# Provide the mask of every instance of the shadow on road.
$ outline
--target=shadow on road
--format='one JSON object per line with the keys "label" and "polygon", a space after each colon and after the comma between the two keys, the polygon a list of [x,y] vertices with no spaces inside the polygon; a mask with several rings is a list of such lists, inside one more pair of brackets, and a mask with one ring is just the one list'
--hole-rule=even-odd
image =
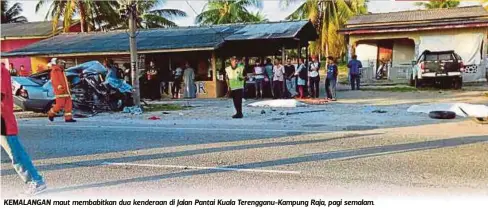
{"label": "shadow on road", "polygon": [[[251,163],[229,166],[222,168],[230,168],[253,169],[302,163],[338,159],[353,159],[371,157],[400,153],[428,150],[466,145],[470,144],[487,142],[488,138],[485,136],[464,137],[429,141],[381,146],[363,148],[321,153],[317,153],[309,155],[298,157],[266,161],[255,163]],[[202,170],[187,171],[151,176],[119,180],[83,185],[65,187],[51,190],[44,194],[49,194],[73,191],[82,189],[97,188],[120,185],[123,184],[150,181],[158,181],[166,179],[218,173],[229,172],[224,170],[217,170],[206,169]]]}
{"label": "shadow on road", "polygon": [[[220,152],[233,151],[252,149],[276,147],[301,145],[306,144],[321,143],[341,139],[349,139],[359,137],[364,137],[368,136],[379,135],[379,133],[371,133],[367,134],[349,134],[341,136],[324,139],[314,140],[293,141],[277,142],[263,143],[240,145],[220,147],[200,149],[188,150],[175,152],[151,154],[147,155],[130,156],[124,157],[101,159],[81,161],[57,164],[41,165],[36,167],[42,172],[47,171],[56,170],[79,167],[87,167],[100,166],[103,162],[124,163],[157,159],[181,157]],[[7,170],[1,170],[1,176],[12,175],[16,175],[15,170],[11,169]]]}

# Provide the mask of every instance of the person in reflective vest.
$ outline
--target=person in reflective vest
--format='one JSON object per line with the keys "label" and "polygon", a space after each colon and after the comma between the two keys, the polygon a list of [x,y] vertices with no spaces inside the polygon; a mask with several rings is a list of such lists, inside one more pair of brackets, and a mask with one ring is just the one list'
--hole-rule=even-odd
{"label": "person in reflective vest", "polygon": [[48,117],[50,121],[53,121],[56,114],[64,108],[64,112],[65,122],[76,122],[72,116],[72,102],[68,82],[63,69],[59,64],[64,61],[53,58],[51,61],[52,69],[50,74],[51,76],[51,80],[56,99],[55,104],[48,112]]}

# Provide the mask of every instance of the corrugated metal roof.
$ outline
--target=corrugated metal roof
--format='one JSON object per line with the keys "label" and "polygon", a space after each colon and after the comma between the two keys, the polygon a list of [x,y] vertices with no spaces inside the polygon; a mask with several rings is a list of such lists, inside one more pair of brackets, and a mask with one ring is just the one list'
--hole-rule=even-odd
{"label": "corrugated metal roof", "polygon": [[[1,24],[1,37],[35,37],[39,36],[41,37],[48,36],[52,34],[52,21],[43,21],[39,22],[16,23]],[[63,26],[63,22],[61,20],[58,24],[58,28]]]}
{"label": "corrugated metal roof", "polygon": [[460,19],[482,17],[488,17],[488,12],[481,6],[470,6],[468,7],[463,7],[444,9],[417,10],[411,11],[406,11],[386,13],[379,13],[375,14],[361,15],[354,17],[348,21],[346,25],[356,25],[367,24],[388,23],[401,22],[424,21],[432,21],[448,19]]}
{"label": "corrugated metal roof", "polygon": [[301,30],[308,21],[297,21],[295,22],[279,22],[275,23],[253,24],[247,25],[237,31],[225,39],[228,40],[240,40],[261,39],[288,38],[293,37]]}
{"label": "corrugated metal roof", "polygon": [[[142,30],[137,33],[137,47],[140,52],[148,51],[163,50],[189,49],[202,48],[217,48],[227,40],[241,40],[283,38],[292,38],[296,36],[302,28],[308,24],[308,21],[290,21],[286,22],[281,22],[254,24],[233,24],[198,27],[188,27],[164,29],[158,29]],[[128,53],[129,49],[129,37],[127,31],[112,31],[110,32],[84,33],[74,33],[62,34],[33,44],[21,49],[16,50],[6,53],[2,53],[2,56],[56,55],[67,54],[100,53],[110,53],[119,52]]]}

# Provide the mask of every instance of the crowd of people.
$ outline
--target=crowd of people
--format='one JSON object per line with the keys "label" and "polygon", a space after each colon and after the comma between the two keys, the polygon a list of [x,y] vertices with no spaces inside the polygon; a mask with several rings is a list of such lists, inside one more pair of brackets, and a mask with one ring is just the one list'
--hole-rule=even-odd
{"label": "crowd of people", "polygon": [[[264,62],[259,58],[252,60],[252,64],[248,64],[247,59],[240,59],[234,56],[230,60],[230,66],[225,68],[226,80],[228,88],[228,93],[232,98],[237,113],[232,118],[242,118],[242,102],[245,94],[248,89],[246,83],[254,82],[255,96],[256,100],[262,99],[267,88],[273,99],[290,98],[295,98],[304,99],[307,95],[311,98],[320,98],[320,71],[321,65],[315,56],[307,64],[303,58],[295,59],[288,58],[284,66],[280,59],[275,59],[273,63],[269,58]],[[337,63],[335,57],[329,56],[327,62],[325,80],[326,99],[329,101],[336,101],[336,87],[339,73]],[[349,68],[349,76],[352,90],[359,90],[362,64],[355,54],[346,66]]]}
{"label": "crowd of people", "polygon": [[[165,70],[158,67],[154,61],[150,61],[148,66],[139,74],[139,81],[141,89],[141,97],[153,100],[157,100],[161,99],[161,93],[171,94],[173,100],[180,98],[180,92],[183,86],[183,98],[196,98],[195,71],[190,65],[189,62],[185,62],[177,63],[175,69],[169,70]],[[104,65],[110,73],[107,74],[124,80],[128,83],[132,83],[131,67],[129,63],[125,63],[120,67],[111,60],[104,61]]]}
{"label": "crowd of people", "polygon": [[[303,58],[297,59],[288,58],[284,64],[281,59],[272,60],[268,58],[263,62],[258,58],[250,61],[253,64],[248,64],[242,59],[238,59],[237,63],[245,68],[245,82],[250,83],[254,82],[254,94],[256,99],[262,99],[266,93],[274,99],[291,98],[304,98],[308,96],[311,98],[320,98],[320,82],[321,78],[320,73],[321,64],[315,56],[307,64]],[[338,74],[338,69],[334,57],[328,57],[326,71],[326,91],[327,99],[332,100],[336,100],[335,88]],[[249,91],[249,85],[244,85],[248,87],[244,89],[245,92]]]}

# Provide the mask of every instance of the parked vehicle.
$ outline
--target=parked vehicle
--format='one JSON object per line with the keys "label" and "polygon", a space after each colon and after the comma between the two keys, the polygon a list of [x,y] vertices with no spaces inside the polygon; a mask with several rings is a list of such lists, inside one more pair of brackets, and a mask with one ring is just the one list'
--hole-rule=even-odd
{"label": "parked vehicle", "polygon": [[14,99],[15,104],[20,107],[24,110],[38,112],[47,112],[51,107],[55,99],[54,93],[50,82],[48,82],[50,78],[49,77],[50,71],[45,71],[40,73],[34,74],[28,77],[12,77],[12,87]]}
{"label": "parked vehicle", "polygon": [[[125,106],[131,106],[132,91],[132,87],[120,79],[111,79],[107,81],[102,81],[107,72],[104,66],[97,61],[91,61],[66,69],[65,73],[69,82],[73,101],[73,108],[91,111],[107,110],[116,111],[120,110]],[[40,73],[34,74],[28,77],[13,77],[12,80],[14,100],[15,104],[24,110],[38,112],[47,112],[55,101],[55,97],[50,79],[50,71],[45,71]]]}
{"label": "parked vehicle", "polygon": [[413,68],[412,73],[410,76],[410,86],[420,87],[426,84],[439,84],[442,86],[449,86],[458,89],[462,88],[462,73],[464,70],[464,65],[461,57],[453,51],[431,51],[425,50],[418,59],[419,60],[413,62]]}

